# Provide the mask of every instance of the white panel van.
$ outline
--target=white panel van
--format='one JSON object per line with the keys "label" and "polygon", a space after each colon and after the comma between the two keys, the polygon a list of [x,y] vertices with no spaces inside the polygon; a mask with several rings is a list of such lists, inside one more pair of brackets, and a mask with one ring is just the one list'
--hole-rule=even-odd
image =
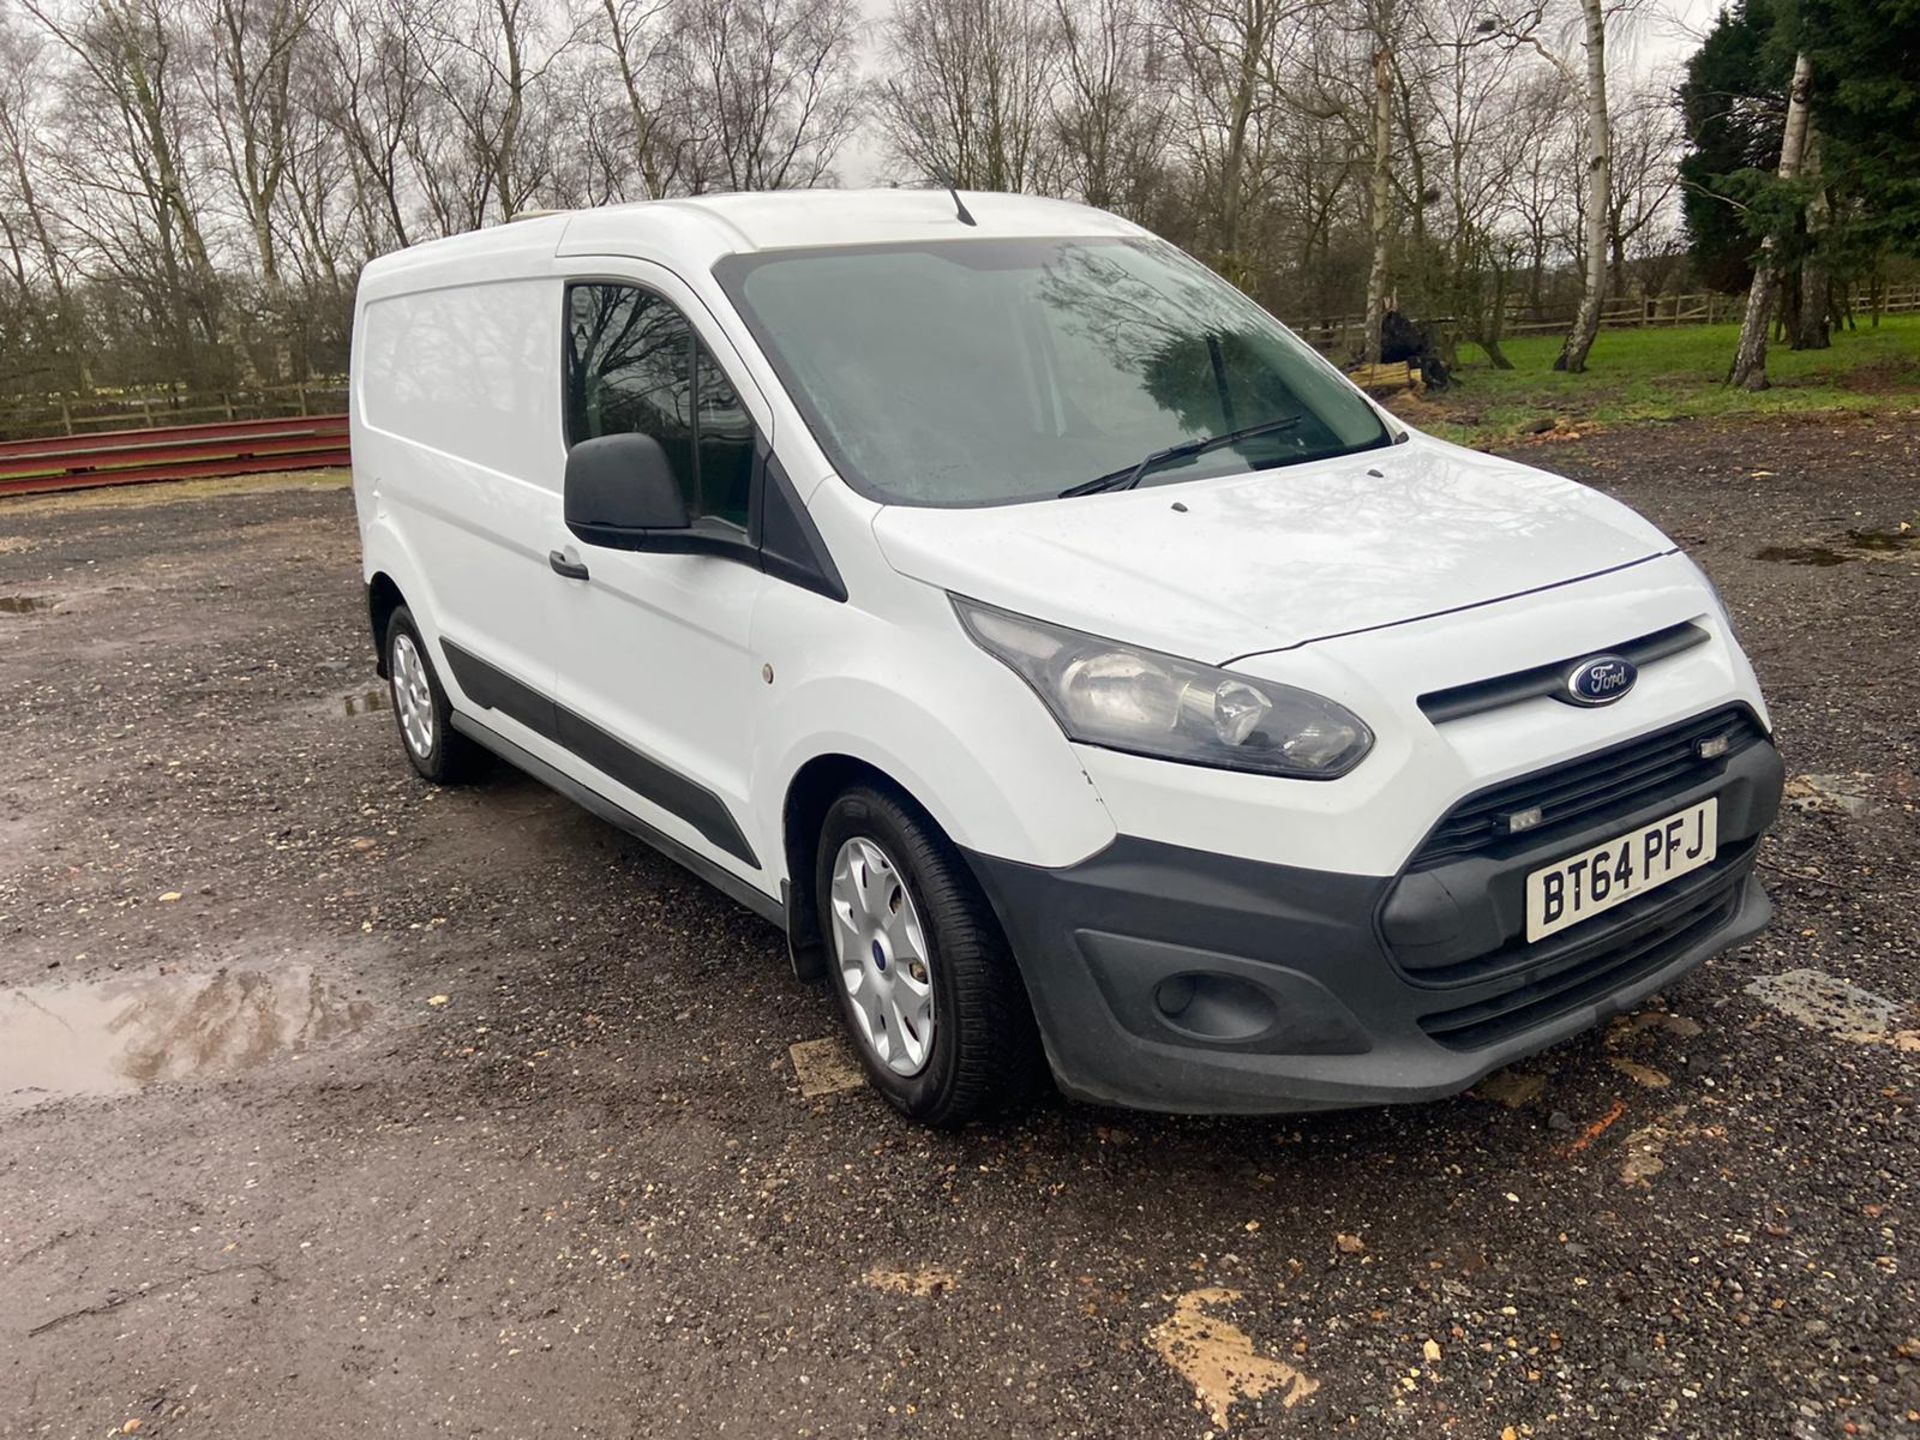
{"label": "white panel van", "polygon": [[895,191],[707,196],[551,216],[417,247],[369,264],[357,295],[351,406],[354,483],[372,631],[409,761],[430,782],[461,780],[491,751],[650,842],[785,930],[796,974],[826,980],[875,1086],[909,1116],[949,1125],[1015,1101],[1048,1076],[1071,1096],[1171,1111],[1276,1111],[1440,1096],[1635,1002],[1766,923],[1754,852],[1777,807],[1783,773],[1756,681],[1707,577],[1656,527],[1591,489],[1419,434],[1383,410],[1236,289],[1136,225],[1082,206],[1024,197]]}

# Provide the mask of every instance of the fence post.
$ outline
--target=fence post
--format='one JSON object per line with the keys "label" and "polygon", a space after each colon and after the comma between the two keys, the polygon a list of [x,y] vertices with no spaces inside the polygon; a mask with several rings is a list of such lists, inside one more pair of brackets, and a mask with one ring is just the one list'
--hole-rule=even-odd
{"label": "fence post", "polygon": [[296,383],[296,392],[298,404],[298,413],[303,419],[309,415],[309,404],[304,379]]}
{"label": "fence post", "polygon": [[143,394],[140,398],[146,428],[154,428],[154,422],[150,395]]}
{"label": "fence post", "polygon": [[71,437],[74,433],[70,410],[66,397],[63,395],[59,397],[59,404],[63,433]]}

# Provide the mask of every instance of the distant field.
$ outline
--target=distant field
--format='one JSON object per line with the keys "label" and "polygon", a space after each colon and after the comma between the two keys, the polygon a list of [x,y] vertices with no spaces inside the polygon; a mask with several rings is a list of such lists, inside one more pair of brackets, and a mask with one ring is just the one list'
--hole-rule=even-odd
{"label": "distant field", "polygon": [[1622,425],[1688,418],[1747,417],[1807,411],[1887,412],[1920,409],[1920,315],[1885,317],[1878,328],[1836,332],[1829,350],[1794,352],[1781,343],[1770,347],[1771,389],[1753,395],[1724,385],[1738,333],[1735,324],[1601,332],[1584,375],[1567,375],[1550,369],[1561,344],[1558,335],[1517,339],[1504,346],[1514,370],[1492,369],[1477,346],[1463,345],[1453,389],[1406,403],[1407,418],[1450,439],[1479,446],[1500,443],[1556,422],[1563,428]]}

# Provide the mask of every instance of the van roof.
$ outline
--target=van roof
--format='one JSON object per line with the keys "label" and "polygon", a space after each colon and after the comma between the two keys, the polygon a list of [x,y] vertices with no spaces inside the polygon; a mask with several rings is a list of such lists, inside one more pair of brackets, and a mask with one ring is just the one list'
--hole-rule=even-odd
{"label": "van roof", "polygon": [[953,197],[944,189],[816,189],[706,195],[639,202],[544,215],[426,243],[371,261],[364,276],[381,289],[404,273],[489,258],[509,264],[515,255],[530,263],[557,256],[627,255],[705,270],[725,255],[781,249],[996,237],[1139,235],[1147,233],[1112,214],[1068,201],[990,192],[962,192],[974,226],[960,221]]}

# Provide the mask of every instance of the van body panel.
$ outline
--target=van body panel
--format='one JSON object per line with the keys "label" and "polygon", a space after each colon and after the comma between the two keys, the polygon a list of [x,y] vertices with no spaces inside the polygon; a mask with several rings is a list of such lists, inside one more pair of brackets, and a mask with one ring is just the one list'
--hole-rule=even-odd
{"label": "van body panel", "polygon": [[[765,873],[766,848],[736,841],[751,813],[748,768],[764,702],[759,662],[747,648],[754,610],[769,587],[783,585],[749,563],[713,555],[626,551],[582,545],[562,528],[556,545],[566,559],[586,565],[586,580],[548,585],[558,707],[575,737],[591,738],[581,725],[589,724],[632,753],[621,766],[596,765],[577,749],[565,766],[585,782],[608,784],[613,798],[658,828],[766,890],[779,878]],[[700,297],[671,270],[629,257],[583,257],[569,281],[636,284],[665,297],[686,316],[735,389],[762,436],[771,444],[779,426],[761,388]],[[712,794],[728,816],[725,827],[714,823],[710,804],[666,806],[659,786],[628,783],[661,769]],[[595,741],[585,748],[603,758],[620,752]]]}
{"label": "van body panel", "polygon": [[902,785],[959,845],[1044,866],[1070,865],[1113,841],[1115,826],[1060,730],[1019,680],[967,640],[944,593],[891,573],[848,580],[853,599],[844,607],[794,587],[769,594],[757,615],[752,644],[776,674],[754,767],[761,833],[771,844],[780,831],[787,788],[809,760],[839,754],[867,763]]}
{"label": "van body panel", "polygon": [[1041,613],[1076,629],[1211,663],[1474,606],[1615,569],[1670,550],[1672,544],[1632,511],[1584,487],[1502,460],[1421,439],[1386,449],[1275,470],[1056,501],[963,510],[890,506],[875,524],[882,550],[901,572],[1021,614]]}
{"label": "van body panel", "polygon": [[525,384],[526,375],[551,370],[559,345],[560,282],[542,275],[501,278],[382,295],[364,301],[357,326],[356,419],[353,442],[357,481],[378,492],[378,504],[391,528],[407,537],[417,571],[434,577],[434,640],[443,638],[550,699],[558,677],[551,641],[554,601],[543,539],[553,532],[561,510],[558,387]]}

